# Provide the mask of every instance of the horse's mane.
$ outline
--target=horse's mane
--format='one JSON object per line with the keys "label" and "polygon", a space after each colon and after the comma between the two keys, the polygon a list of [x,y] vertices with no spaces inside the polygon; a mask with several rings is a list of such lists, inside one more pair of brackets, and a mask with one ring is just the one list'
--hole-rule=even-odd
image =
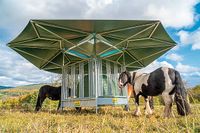
{"label": "horse's mane", "polygon": [[126,70],[124,73],[128,76],[128,82],[131,83],[131,73],[130,72]]}

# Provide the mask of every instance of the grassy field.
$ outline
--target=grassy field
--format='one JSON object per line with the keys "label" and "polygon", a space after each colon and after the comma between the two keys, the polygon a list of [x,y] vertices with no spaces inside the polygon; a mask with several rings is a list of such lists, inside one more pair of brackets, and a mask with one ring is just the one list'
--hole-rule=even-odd
{"label": "grassy field", "polygon": [[[175,133],[179,133],[187,132],[196,133],[200,132],[200,105],[198,101],[199,94],[199,90],[197,86],[191,93],[192,97],[189,99],[193,100],[191,105],[192,109],[192,114],[185,117],[177,116],[176,105],[173,106],[173,112],[174,116],[167,118],[162,117],[164,106],[160,105],[157,98],[155,103],[155,107],[154,114],[150,116],[145,116],[144,113],[141,117],[137,117],[133,116],[133,112],[135,107],[131,101],[131,111],[127,112],[123,110],[123,107],[101,107],[98,114],[95,114],[95,108],[85,108],[79,113],[72,109],[67,108],[62,112],[56,112],[55,108],[56,109],[58,102],[53,102],[49,100],[45,101],[42,111],[36,113],[33,111],[34,109],[38,88],[33,88],[28,90],[24,88],[17,88],[12,90],[8,90],[0,91],[1,96],[0,101],[0,132],[53,132],[74,132],[72,133],[81,132],[87,133],[90,132],[100,132],[104,133],[115,132],[129,132],[133,133],[136,132],[142,133],[149,132]],[[141,105],[141,108],[143,112],[144,105]]]}
{"label": "grassy field", "polygon": [[175,117],[167,118],[162,118],[162,114],[163,106],[156,106],[155,113],[151,116],[145,116],[137,117],[133,116],[133,111],[127,112],[122,110],[122,107],[103,107],[99,112],[99,114],[95,114],[94,109],[84,109],[80,114],[71,109],[67,109],[60,113],[56,113],[54,110],[50,111],[44,111],[37,113],[32,112],[34,111],[12,110],[0,110],[0,132],[74,132],[72,133],[79,132],[107,132],[105,133],[112,132],[142,132],[140,133],[149,132],[159,132],[166,133],[200,132],[200,119],[199,121],[200,113],[200,105],[193,105],[192,108],[193,113],[188,116],[184,117],[179,116],[176,114],[176,110],[174,110]]}

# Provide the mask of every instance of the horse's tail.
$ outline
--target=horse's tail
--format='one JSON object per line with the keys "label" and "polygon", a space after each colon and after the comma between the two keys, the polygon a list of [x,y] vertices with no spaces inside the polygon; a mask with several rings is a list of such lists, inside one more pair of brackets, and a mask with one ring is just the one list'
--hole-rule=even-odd
{"label": "horse's tail", "polygon": [[190,106],[188,102],[187,101],[187,93],[182,80],[179,72],[177,71],[175,71],[175,89],[174,87],[175,93],[175,100],[177,108],[178,114],[184,116],[184,115],[188,115],[190,112]]}

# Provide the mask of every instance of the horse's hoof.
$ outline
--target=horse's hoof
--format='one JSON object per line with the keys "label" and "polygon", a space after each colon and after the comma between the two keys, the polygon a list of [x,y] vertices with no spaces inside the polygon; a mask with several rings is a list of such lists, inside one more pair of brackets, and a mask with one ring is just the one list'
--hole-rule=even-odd
{"label": "horse's hoof", "polygon": [[140,111],[135,111],[134,114],[134,116],[141,116],[142,115]]}
{"label": "horse's hoof", "polygon": [[138,117],[142,115],[137,113],[133,115],[136,116]]}
{"label": "horse's hoof", "polygon": [[40,111],[38,110],[34,110],[34,113],[38,113]]}
{"label": "horse's hoof", "polygon": [[170,118],[170,115],[167,115],[165,114],[164,113],[163,118],[167,118],[165,119]]}
{"label": "horse's hoof", "polygon": [[64,111],[62,110],[57,110],[56,113],[62,113]]}
{"label": "horse's hoof", "polygon": [[153,111],[149,111],[145,110],[145,115],[152,115],[153,113]]}
{"label": "horse's hoof", "polygon": [[77,112],[81,112],[81,107],[75,107],[75,108]]}
{"label": "horse's hoof", "polygon": [[125,111],[130,111],[130,107],[127,105],[125,105],[124,108]]}

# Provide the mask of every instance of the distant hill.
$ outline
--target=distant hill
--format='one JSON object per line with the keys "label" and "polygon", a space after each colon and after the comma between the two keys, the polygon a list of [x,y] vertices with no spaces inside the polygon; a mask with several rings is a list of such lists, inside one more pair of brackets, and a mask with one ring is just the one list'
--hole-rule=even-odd
{"label": "distant hill", "polygon": [[29,85],[19,86],[15,87],[5,86],[0,86],[0,90],[7,89],[14,89],[12,90],[17,89],[22,89],[23,91],[23,89],[27,90],[38,89],[42,86],[46,84],[31,84]]}
{"label": "distant hill", "polygon": [[18,86],[12,89],[22,89],[23,91],[23,89],[27,90],[38,89],[42,86],[46,84],[29,84],[31,85],[19,86]]}
{"label": "distant hill", "polygon": [[24,95],[31,94],[39,90],[40,87],[44,85],[45,84],[31,84],[33,85],[29,85],[21,86],[13,87],[5,89],[4,87],[4,89],[0,89],[0,101],[2,98],[6,98],[10,97],[8,98],[12,97],[16,97]]}
{"label": "distant hill", "polygon": [[0,86],[0,90],[3,89],[7,89],[12,88],[14,87],[6,86]]}

